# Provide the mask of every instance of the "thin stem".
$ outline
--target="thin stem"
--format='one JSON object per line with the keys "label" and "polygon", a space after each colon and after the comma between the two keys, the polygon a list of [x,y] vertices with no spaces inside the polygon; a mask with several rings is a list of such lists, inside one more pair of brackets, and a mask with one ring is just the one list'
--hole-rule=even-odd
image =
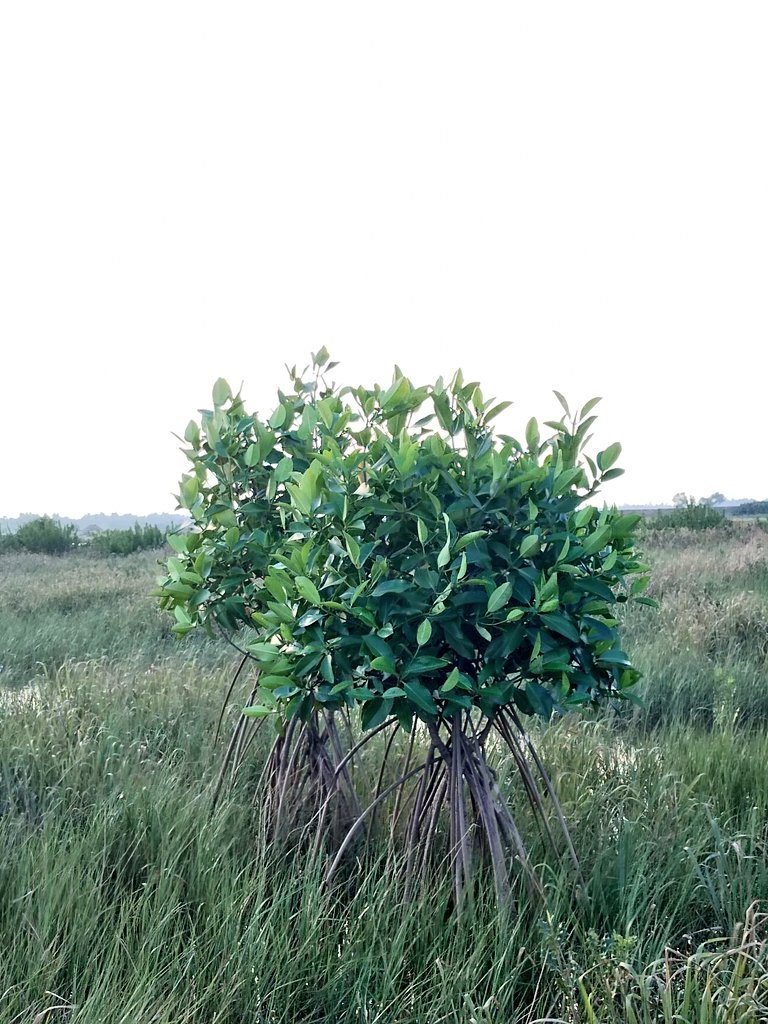
{"label": "thin stem", "polygon": [[[376,785],[374,792],[374,800],[380,794],[393,743],[397,735],[397,729],[388,736],[382,757]],[[367,835],[368,833],[369,838],[376,819],[375,814],[371,816]]]}
{"label": "thin stem", "polygon": [[235,686],[244,667],[250,658],[249,654],[245,653],[242,658],[228,689],[223,703],[215,731],[214,740],[215,745],[218,741],[219,735],[225,712]]}

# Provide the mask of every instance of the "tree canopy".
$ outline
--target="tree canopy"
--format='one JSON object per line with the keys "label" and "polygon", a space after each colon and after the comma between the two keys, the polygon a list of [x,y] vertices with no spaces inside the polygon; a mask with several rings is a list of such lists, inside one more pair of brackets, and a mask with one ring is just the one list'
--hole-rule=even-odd
{"label": "tree canopy", "polygon": [[590,458],[582,455],[593,420],[594,399],[573,415],[560,395],[563,418],[545,423],[546,436],[533,418],[523,440],[493,433],[492,422],[509,403],[486,401],[477,382],[465,382],[460,372],[450,381],[417,387],[397,368],[390,387],[339,387],[327,380],[333,367],[324,351],[316,355],[311,378],[290,370],[291,387],[266,419],[253,414],[222,379],[214,387],[213,406],[185,431],[192,471],[182,478],[179,499],[193,517],[195,530],[170,539],[176,550],[160,592],[163,605],[174,610],[179,635],[213,620],[227,630],[250,626],[246,648],[263,671],[258,703],[249,712],[307,716],[312,709],[360,705],[363,727],[375,726],[393,713],[407,729],[415,715],[425,720],[476,707],[487,715],[510,700],[523,712],[549,716],[553,709],[625,693],[637,677],[616,637],[615,605],[646,586],[645,570],[633,553],[632,531],[639,517],[588,504],[600,485],[617,475],[618,443]]}

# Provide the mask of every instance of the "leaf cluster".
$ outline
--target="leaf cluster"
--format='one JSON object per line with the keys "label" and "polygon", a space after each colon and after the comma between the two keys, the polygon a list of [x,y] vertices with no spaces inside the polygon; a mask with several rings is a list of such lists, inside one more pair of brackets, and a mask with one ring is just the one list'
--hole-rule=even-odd
{"label": "leaf cluster", "polygon": [[334,366],[324,349],[313,357],[312,371],[289,370],[291,390],[278,392],[278,403],[269,417],[254,415],[222,379],[213,388],[213,406],[188,425],[184,438],[191,469],[181,479],[179,502],[194,518],[193,532],[168,537],[175,550],[156,594],[175,617],[174,630],[182,636],[201,624],[243,632],[241,642],[261,670],[258,700],[248,713],[308,717],[313,711],[360,707],[363,728],[372,729],[393,715],[409,730],[415,717],[430,722],[477,709],[490,719],[504,705],[549,718],[555,708],[595,703],[607,696],[626,695],[638,676],[617,641],[617,605],[642,592],[649,578],[634,554],[632,533],[640,517],[590,504],[600,484],[618,475],[618,443],[590,458],[585,453],[597,398],[572,414],[562,395],[563,418],[542,425],[532,418],[522,440],[494,432],[492,422],[510,404],[486,400],[478,384],[457,373],[451,381],[415,386],[397,367],[389,387],[339,387],[327,379]]}

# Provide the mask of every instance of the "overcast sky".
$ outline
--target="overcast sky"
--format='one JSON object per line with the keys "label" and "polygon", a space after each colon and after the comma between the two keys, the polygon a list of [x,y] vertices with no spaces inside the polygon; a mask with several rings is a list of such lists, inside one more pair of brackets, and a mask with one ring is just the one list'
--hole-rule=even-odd
{"label": "overcast sky", "polygon": [[625,476],[605,488],[609,502],[669,501],[676,491],[768,499],[766,400],[768,279],[768,6],[761,2],[389,3],[60,3],[0,5],[0,514],[170,511],[183,460],[176,439],[221,374],[239,386],[254,409],[271,409],[287,363],[302,363],[326,344],[345,383],[388,381],[395,361],[419,384],[460,367],[489,393],[514,402],[506,427],[558,413],[553,387],[577,403],[603,395],[595,446],[622,441]]}

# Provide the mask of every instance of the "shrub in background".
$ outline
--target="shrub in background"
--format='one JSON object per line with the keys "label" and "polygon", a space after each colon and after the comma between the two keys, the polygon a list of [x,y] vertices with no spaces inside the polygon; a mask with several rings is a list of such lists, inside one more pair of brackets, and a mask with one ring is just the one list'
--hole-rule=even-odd
{"label": "shrub in background", "polygon": [[89,545],[93,551],[105,555],[109,554],[126,555],[138,551],[163,547],[166,542],[166,533],[153,525],[140,526],[137,522],[131,530],[106,530],[94,534]]}
{"label": "shrub in background", "polygon": [[50,517],[45,516],[23,524],[15,533],[16,542],[20,548],[29,552],[46,554],[59,555],[71,550],[79,544],[78,533],[73,525],[63,525]]}
{"label": "shrub in background", "polygon": [[0,553],[12,552],[20,550],[20,545],[15,533],[0,531]]}
{"label": "shrub in background", "polygon": [[659,512],[645,519],[645,527],[650,530],[681,529],[702,530],[715,528],[724,529],[732,529],[732,524],[722,511],[704,503],[698,503],[690,500],[686,505],[668,512]]}

